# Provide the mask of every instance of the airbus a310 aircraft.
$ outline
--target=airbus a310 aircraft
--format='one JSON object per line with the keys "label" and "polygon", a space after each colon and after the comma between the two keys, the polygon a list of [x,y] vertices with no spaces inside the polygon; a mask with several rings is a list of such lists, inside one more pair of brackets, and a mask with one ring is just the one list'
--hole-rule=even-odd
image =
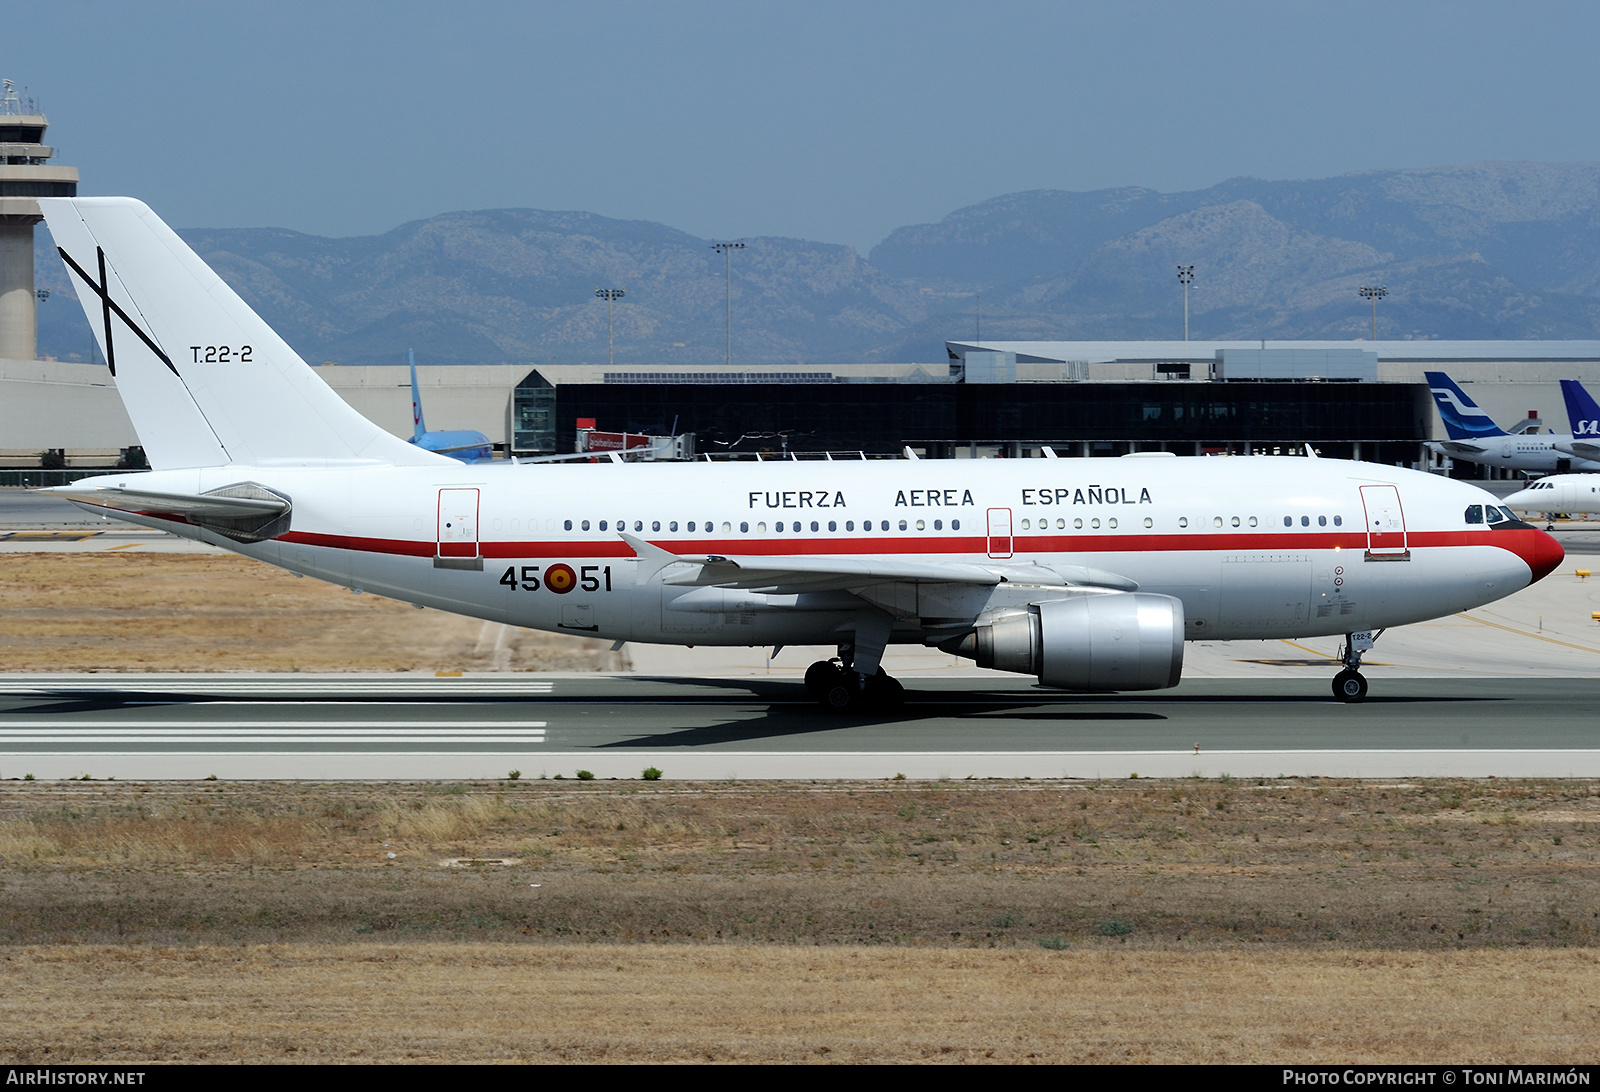
{"label": "airbus a310 aircraft", "polygon": [[1564,557],[1560,546],[1469,484],[1373,464],[1306,458],[1178,458],[646,464],[461,464],[390,435],[353,411],[145,205],[127,198],[56,198],[39,200],[153,467],[147,474],[111,474],[51,490],[93,510],[228,548],[289,570],[412,603],[520,626],[626,641],[729,645],[834,644],[839,658],[811,665],[806,684],[832,710],[896,699],[901,688],[879,668],[889,642],[938,646],[988,667],[1036,675],[1045,686],[1083,691],[1156,690],[1179,682],[1185,640],[1345,635],[1335,697],[1359,702],[1368,690],[1358,668],[1376,630],[1458,612],[1505,596],[1548,574]]}

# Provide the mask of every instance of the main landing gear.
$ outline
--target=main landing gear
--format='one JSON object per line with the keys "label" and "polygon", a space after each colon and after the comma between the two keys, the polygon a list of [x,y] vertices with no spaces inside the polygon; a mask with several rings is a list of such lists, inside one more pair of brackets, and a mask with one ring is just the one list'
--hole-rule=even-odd
{"label": "main landing gear", "polygon": [[1347,639],[1341,651],[1341,660],[1345,666],[1333,679],[1332,692],[1335,699],[1345,703],[1358,703],[1364,701],[1368,692],[1368,682],[1360,672],[1362,655],[1373,647],[1377,636],[1368,630],[1364,632],[1347,634]]}
{"label": "main landing gear", "polygon": [[805,683],[807,690],[827,712],[838,713],[871,709],[887,709],[899,707],[904,701],[904,687],[880,668],[872,676],[862,676],[847,666],[841,659],[814,662],[805,672]]}

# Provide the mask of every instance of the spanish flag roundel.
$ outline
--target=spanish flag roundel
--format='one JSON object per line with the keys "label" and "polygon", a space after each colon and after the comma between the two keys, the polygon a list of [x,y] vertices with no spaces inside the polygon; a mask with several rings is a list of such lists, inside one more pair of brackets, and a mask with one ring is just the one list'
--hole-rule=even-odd
{"label": "spanish flag roundel", "polygon": [[577,578],[573,569],[565,564],[558,563],[547,568],[545,575],[545,585],[551,591],[560,594],[568,593],[577,584]]}

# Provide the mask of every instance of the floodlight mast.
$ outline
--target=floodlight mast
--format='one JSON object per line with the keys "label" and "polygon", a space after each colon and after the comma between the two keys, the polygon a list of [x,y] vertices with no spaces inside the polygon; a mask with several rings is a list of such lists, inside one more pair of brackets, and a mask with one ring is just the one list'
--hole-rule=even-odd
{"label": "floodlight mast", "polygon": [[1372,309],[1372,341],[1377,342],[1376,317],[1376,303],[1387,296],[1388,290],[1386,286],[1360,286],[1359,293],[1362,297],[1370,301]]}
{"label": "floodlight mast", "polygon": [[624,297],[625,289],[607,288],[595,288],[595,296],[606,300],[608,317],[608,358],[610,365],[614,368],[613,313],[614,301]]}
{"label": "floodlight mast", "polygon": [[745,241],[716,243],[712,244],[712,249],[725,256],[726,340],[726,365],[731,367],[731,251],[747,248]]}
{"label": "floodlight mast", "polygon": [[1194,281],[1194,264],[1186,265],[1178,264],[1177,269],[1177,278],[1183,287],[1184,297],[1184,341],[1189,342],[1189,287]]}

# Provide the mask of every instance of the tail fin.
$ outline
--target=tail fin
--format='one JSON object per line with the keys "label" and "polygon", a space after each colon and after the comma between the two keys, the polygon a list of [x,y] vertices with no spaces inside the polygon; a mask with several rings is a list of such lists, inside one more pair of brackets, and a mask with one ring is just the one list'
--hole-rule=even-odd
{"label": "tail fin", "polygon": [[1571,431],[1574,436],[1600,436],[1600,407],[1579,382],[1574,380],[1561,380],[1561,386],[1567,410]]}
{"label": "tail fin", "polygon": [[414,425],[413,444],[418,444],[427,431],[424,421],[413,349],[408,349],[408,360],[410,372],[413,419]]}
{"label": "tail fin", "polygon": [[1444,373],[1429,371],[1424,374],[1445,425],[1449,439],[1464,440],[1506,435],[1483,410]]}
{"label": "tail fin", "polygon": [[161,469],[220,465],[230,463],[292,465],[362,462],[409,464],[436,463],[442,459],[382,430],[351,408],[147,206],[130,198],[46,198],[39,203],[152,466]]}

